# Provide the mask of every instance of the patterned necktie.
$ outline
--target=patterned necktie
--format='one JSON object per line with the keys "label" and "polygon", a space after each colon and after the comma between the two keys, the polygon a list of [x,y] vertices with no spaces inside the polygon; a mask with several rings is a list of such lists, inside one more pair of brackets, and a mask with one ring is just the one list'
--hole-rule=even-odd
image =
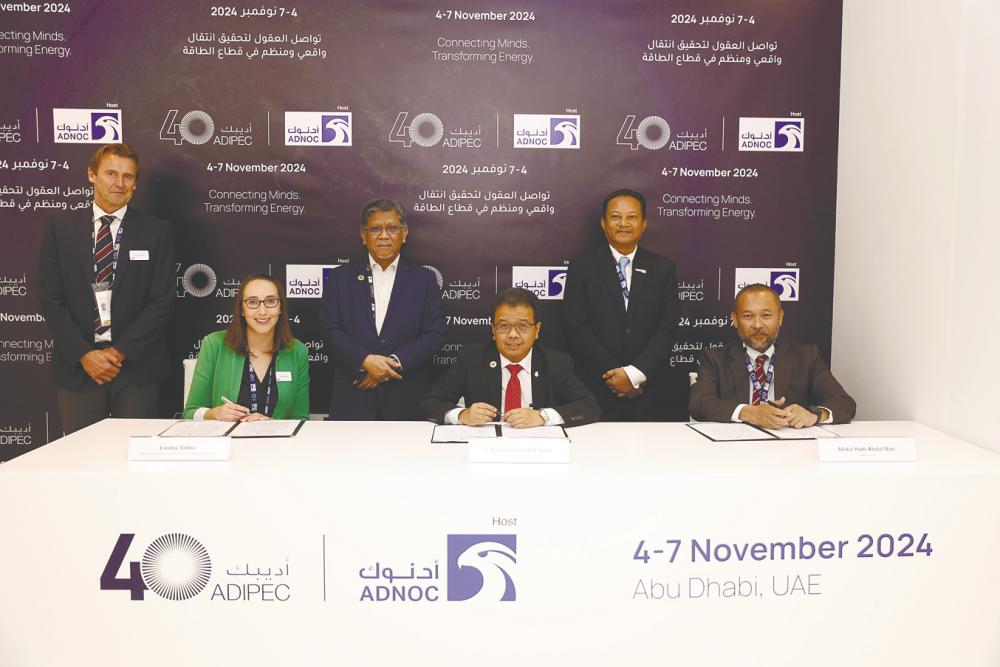
{"label": "patterned necktie", "polygon": [[629,301],[629,291],[627,285],[626,269],[630,262],[629,258],[626,256],[622,256],[618,262],[618,266],[621,278],[626,281],[626,282],[621,285],[624,299],[626,303]]}
{"label": "patterned necktie", "polygon": [[111,280],[113,269],[113,242],[110,229],[111,223],[115,220],[114,216],[106,215],[100,218],[101,225],[96,237],[94,255],[96,268],[95,279],[96,283],[107,282]]}
{"label": "patterned necktie", "polygon": [[510,364],[506,367],[510,372],[510,379],[506,388],[504,403],[504,413],[521,407],[521,388],[518,376],[523,367],[518,364]]}
{"label": "patterned necktie", "polygon": [[767,356],[762,354],[755,359],[754,373],[756,380],[756,385],[753,398],[752,405],[756,406],[768,400],[764,386],[765,375],[764,366],[767,360]]}
{"label": "patterned necktie", "polygon": [[[113,271],[113,243],[109,225],[116,219],[111,215],[105,215],[100,218],[101,225],[96,236],[94,254],[94,259],[96,268],[95,275],[95,283],[110,282]],[[102,335],[111,327],[101,326],[101,319],[98,313],[94,323],[95,334]]]}

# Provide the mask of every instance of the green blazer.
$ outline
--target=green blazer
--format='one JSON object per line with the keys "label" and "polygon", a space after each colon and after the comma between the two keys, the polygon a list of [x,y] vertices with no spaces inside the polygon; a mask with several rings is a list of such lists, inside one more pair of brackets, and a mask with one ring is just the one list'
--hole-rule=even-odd
{"label": "green blazer", "polygon": [[[199,408],[212,408],[222,405],[222,395],[233,401],[238,400],[246,357],[224,345],[224,330],[208,334],[202,341],[191,387],[183,414],[183,418],[190,419]],[[309,419],[309,380],[308,351],[301,341],[295,340],[290,347],[279,351],[276,362],[278,397],[273,416],[277,419]],[[290,381],[279,376],[284,373],[290,373]]]}

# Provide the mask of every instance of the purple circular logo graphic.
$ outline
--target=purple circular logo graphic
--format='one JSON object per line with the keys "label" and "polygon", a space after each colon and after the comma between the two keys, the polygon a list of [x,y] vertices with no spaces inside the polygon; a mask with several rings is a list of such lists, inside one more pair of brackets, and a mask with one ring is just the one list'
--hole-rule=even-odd
{"label": "purple circular logo graphic", "polygon": [[189,535],[178,533],[171,533],[162,536],[153,541],[144,552],[141,563],[141,575],[147,587],[161,597],[176,601],[189,599],[202,591],[208,583],[211,575],[211,563],[208,552],[202,544]]}

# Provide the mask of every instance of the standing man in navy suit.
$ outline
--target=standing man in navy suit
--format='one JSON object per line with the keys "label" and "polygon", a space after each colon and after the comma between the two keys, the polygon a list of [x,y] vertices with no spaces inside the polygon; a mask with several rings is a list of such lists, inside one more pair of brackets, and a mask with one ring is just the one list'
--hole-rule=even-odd
{"label": "standing man in navy suit", "polygon": [[675,336],[679,316],[676,271],[673,261],[638,245],[648,225],[645,200],[640,193],[625,189],[612,192],[605,198],[600,223],[608,242],[571,261],[566,280],[564,307],[570,341],[578,374],[598,400],[604,421],[663,421],[668,419],[670,395],[663,379]]}
{"label": "standing man in navy suit", "polygon": [[130,204],[139,176],[139,157],[128,144],[107,144],[97,149],[88,166],[88,177],[93,186],[93,206],[52,218],[44,224],[38,274],[41,306],[55,343],[52,369],[63,430],[69,434],[107,417],[152,418],[159,416],[159,382],[170,374],[166,329],[175,301],[176,272],[173,237],[167,221],[145,214]]}
{"label": "standing man in navy suit", "polygon": [[400,258],[400,252],[408,233],[405,214],[400,204],[389,199],[377,199],[368,203],[362,211],[360,236],[368,252],[361,266],[344,267],[332,272],[325,288],[320,313],[323,335],[335,365],[329,419],[334,420],[417,420],[417,404],[430,390],[430,363],[432,356],[443,344],[446,329],[441,300],[442,291],[431,271]]}

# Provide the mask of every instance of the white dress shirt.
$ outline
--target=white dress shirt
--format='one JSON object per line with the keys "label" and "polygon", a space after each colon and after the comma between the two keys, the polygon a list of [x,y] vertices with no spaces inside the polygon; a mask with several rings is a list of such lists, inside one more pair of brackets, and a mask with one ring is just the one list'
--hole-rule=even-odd
{"label": "white dress shirt", "polygon": [[380,333],[385,319],[397,271],[400,256],[398,255],[385,270],[369,254],[370,265],[372,273],[375,308],[375,324],[377,333]]}
{"label": "white dress shirt", "polygon": [[[101,226],[100,218],[108,214],[95,203],[92,204],[93,214],[93,232],[92,237],[93,241],[92,256],[93,257],[96,246],[97,235]],[[110,231],[112,243],[116,240],[123,218],[127,210],[127,205],[109,214],[116,218],[110,225]],[[111,342],[112,338],[112,329],[109,329],[101,335],[94,334],[94,342]]]}
{"label": "white dress shirt", "polygon": [[[629,261],[623,272],[627,289],[631,290],[631,279],[633,270],[634,260],[637,250],[637,246],[630,254],[624,255],[609,245],[609,247],[613,256],[617,274],[617,268],[622,257],[627,257]],[[638,389],[647,379],[644,373],[632,365],[622,367],[634,388]],[[625,306],[627,311],[629,299],[624,299]]]}
{"label": "white dress shirt", "polygon": [[[517,363],[522,367],[518,374],[521,390],[521,407],[532,407],[531,361],[534,350],[529,350],[528,354],[519,362],[514,362],[500,355],[501,377],[501,401],[505,398],[508,385],[511,377],[511,373],[507,366],[513,363]],[[564,423],[562,416],[554,408],[541,408],[540,411],[547,425],[560,425]],[[455,408],[446,413],[444,420],[446,424],[460,424],[458,416],[464,408]],[[499,412],[497,420],[501,421],[504,405],[495,406]]]}

